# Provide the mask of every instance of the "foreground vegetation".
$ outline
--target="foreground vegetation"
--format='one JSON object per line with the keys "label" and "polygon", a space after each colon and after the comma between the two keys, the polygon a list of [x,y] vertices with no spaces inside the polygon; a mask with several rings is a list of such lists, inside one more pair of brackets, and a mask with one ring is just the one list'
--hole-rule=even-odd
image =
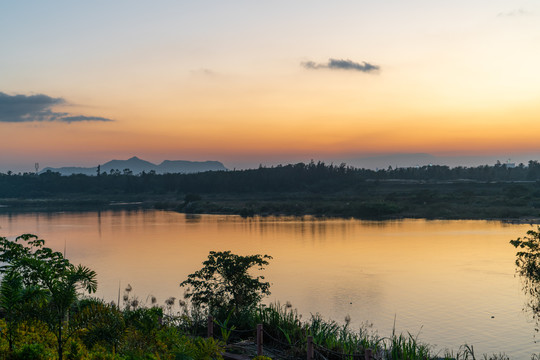
{"label": "foreground vegetation", "polygon": [[[288,304],[261,305],[261,299],[269,293],[269,284],[262,275],[254,275],[268,265],[272,257],[265,255],[238,256],[229,252],[211,252],[200,270],[190,275],[179,285],[185,288],[185,299],[169,298],[161,305],[151,296],[146,304],[132,294],[131,285],[125,289],[121,304],[109,303],[80,294],[95,292],[97,285],[94,272],[84,266],[71,264],[62,254],[45,247],[44,242],[33,235],[25,234],[12,241],[0,236],[0,255],[2,278],[0,286],[0,358],[7,359],[190,359],[196,360],[222,359],[226,351],[240,353],[255,359],[256,352],[245,345],[254,339],[257,325],[263,324],[265,353],[275,359],[305,359],[308,336],[313,338],[316,359],[363,359],[368,356],[377,359],[475,359],[474,347],[465,345],[456,352],[437,352],[410,334],[393,334],[388,337],[380,337],[366,327],[355,331],[350,328],[350,318],[346,317],[344,324],[325,320],[316,314],[305,320]],[[212,328],[215,338],[206,337],[209,315],[213,316]],[[485,355],[484,359],[509,359],[503,354],[489,356]],[[519,238],[514,245],[519,246],[523,244]],[[525,243],[532,244],[529,237]],[[537,254],[537,245],[532,245]],[[256,357],[260,360],[269,358]]]}
{"label": "foreground vegetation", "polygon": [[[316,346],[316,358],[337,359],[364,359],[365,349],[372,349],[373,359],[474,359],[474,347],[464,346],[456,352],[437,352],[410,334],[393,334],[388,337],[378,337],[366,329],[356,331],[332,321],[327,321],[316,315],[306,321],[302,321],[300,316],[286,305],[275,304],[219,319],[215,318],[215,338],[206,338],[206,317],[197,309],[175,304],[178,311],[168,304],[162,305],[126,305],[120,310],[113,304],[108,304],[96,299],[81,299],[71,306],[70,326],[79,329],[66,340],[63,359],[222,359],[224,352],[243,354],[250,358],[256,358],[256,349],[234,344],[245,340],[254,341],[256,324],[263,324],[265,341],[264,348],[266,355],[273,359],[305,359],[307,335],[313,336]],[[0,356],[4,359],[58,359],[56,338],[41,321],[34,319],[19,322],[13,334],[15,339],[12,351],[8,347],[4,330],[0,342]],[[503,354],[477,358],[494,359],[509,359]],[[0,319],[0,326],[5,329],[6,321]]]}
{"label": "foreground vegetation", "polygon": [[81,175],[63,176],[57,173],[0,174],[0,211],[73,210],[98,210],[131,207],[158,208],[190,213],[209,213],[250,215],[302,215],[370,219],[412,218],[445,219],[525,219],[535,221],[540,217],[540,163],[532,160],[527,164],[511,168],[501,164],[471,168],[439,166],[372,170],[350,168],[344,165],[336,166],[322,163],[298,164],[238,171],[221,171],[192,174],[166,174],[144,173],[134,176],[129,169],[92,176]]}

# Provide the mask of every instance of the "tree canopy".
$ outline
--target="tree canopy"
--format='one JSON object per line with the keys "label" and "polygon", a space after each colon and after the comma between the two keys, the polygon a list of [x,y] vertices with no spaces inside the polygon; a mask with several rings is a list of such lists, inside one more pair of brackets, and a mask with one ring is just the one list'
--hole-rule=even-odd
{"label": "tree canopy", "polygon": [[513,246],[520,249],[516,254],[516,265],[518,274],[522,277],[524,291],[529,295],[527,306],[537,323],[537,331],[539,330],[540,312],[540,226],[535,230],[529,230],[526,236],[509,241]]}
{"label": "tree canopy", "polygon": [[225,308],[236,311],[254,306],[259,303],[263,296],[270,294],[270,283],[264,281],[264,275],[253,276],[249,273],[252,267],[262,271],[272,257],[267,255],[251,255],[243,256],[234,254],[229,251],[220,252],[210,251],[207,260],[203,262],[203,268],[188,276],[187,280],[183,281],[179,286],[186,287],[186,296],[195,304],[201,306],[207,306],[210,312],[217,308]]}

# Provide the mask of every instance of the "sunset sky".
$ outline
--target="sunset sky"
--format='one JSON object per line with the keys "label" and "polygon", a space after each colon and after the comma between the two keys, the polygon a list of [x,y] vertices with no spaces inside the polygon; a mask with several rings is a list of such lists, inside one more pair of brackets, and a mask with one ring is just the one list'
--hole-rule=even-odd
{"label": "sunset sky", "polygon": [[112,159],[126,159],[134,155],[156,163],[165,160],[219,160],[229,168],[323,159],[343,160],[393,153],[427,153],[444,157],[502,156],[512,158],[540,156],[540,2],[531,0],[377,1],[252,1],[0,1],[0,170],[33,171],[35,161],[44,166],[94,166]]}

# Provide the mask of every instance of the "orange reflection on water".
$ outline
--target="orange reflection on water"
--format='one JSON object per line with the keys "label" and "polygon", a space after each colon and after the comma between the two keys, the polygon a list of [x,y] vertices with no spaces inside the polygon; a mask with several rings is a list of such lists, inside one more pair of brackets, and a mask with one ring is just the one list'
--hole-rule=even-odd
{"label": "orange reflection on water", "polygon": [[432,344],[455,349],[465,343],[474,344],[476,351],[504,352],[521,356],[534,347],[532,334],[533,324],[527,323],[527,315],[521,312],[524,300],[518,279],[514,277],[515,249],[507,242],[524,234],[531,226],[482,221],[440,221],[410,220],[383,222],[332,219],[328,220],[288,218],[242,218],[235,216],[189,215],[160,211],[106,212],[0,215],[0,236],[14,236],[24,233],[35,233],[46,240],[47,245],[62,252],[65,246],[69,260],[86,265],[97,271],[99,284],[98,295],[108,300],[117,300],[119,283],[122,289],[129,283],[133,286],[133,293],[143,301],[152,293],[161,304],[168,296],[183,297],[178,284],[200,267],[210,250],[228,250],[240,254],[268,254],[274,257],[264,274],[272,284],[270,301],[289,301],[305,316],[317,312],[341,322],[349,314],[355,327],[366,321],[372,322],[382,336],[391,334],[395,315],[397,331],[421,332],[420,339]]}

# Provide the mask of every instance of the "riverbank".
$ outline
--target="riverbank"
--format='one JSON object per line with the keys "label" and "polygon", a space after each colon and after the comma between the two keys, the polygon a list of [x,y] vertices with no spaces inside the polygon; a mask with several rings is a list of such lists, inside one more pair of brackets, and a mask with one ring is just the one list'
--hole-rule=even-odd
{"label": "riverbank", "polygon": [[166,192],[157,194],[145,192],[135,193],[107,193],[97,194],[75,193],[61,193],[37,197],[23,196],[0,199],[0,213],[47,211],[98,211],[117,209],[159,209],[196,214],[231,214],[245,216],[268,216],[272,215],[299,216],[309,215],[317,217],[346,218],[381,220],[412,218],[455,220],[497,220],[527,223],[540,223],[540,189],[536,183],[468,183],[458,182],[432,183],[384,181],[380,182],[363,183],[353,190],[349,189],[319,192],[307,191],[286,192],[198,193]]}
{"label": "riverbank", "polygon": [[156,208],[188,213],[255,215],[274,215],[332,217],[378,220],[414,218],[460,220],[465,219],[497,219],[517,221],[531,221],[540,217],[540,163],[531,161],[528,167],[483,166],[475,168],[450,168],[443,166],[430,166],[381,170],[375,171],[321,163],[298,164],[246,170],[203,172],[192,174],[168,174],[142,173],[138,175],[117,172],[95,176],[78,175],[64,176],[51,172],[39,174],[0,174],[0,212],[33,211],[107,210],[115,208]]}

